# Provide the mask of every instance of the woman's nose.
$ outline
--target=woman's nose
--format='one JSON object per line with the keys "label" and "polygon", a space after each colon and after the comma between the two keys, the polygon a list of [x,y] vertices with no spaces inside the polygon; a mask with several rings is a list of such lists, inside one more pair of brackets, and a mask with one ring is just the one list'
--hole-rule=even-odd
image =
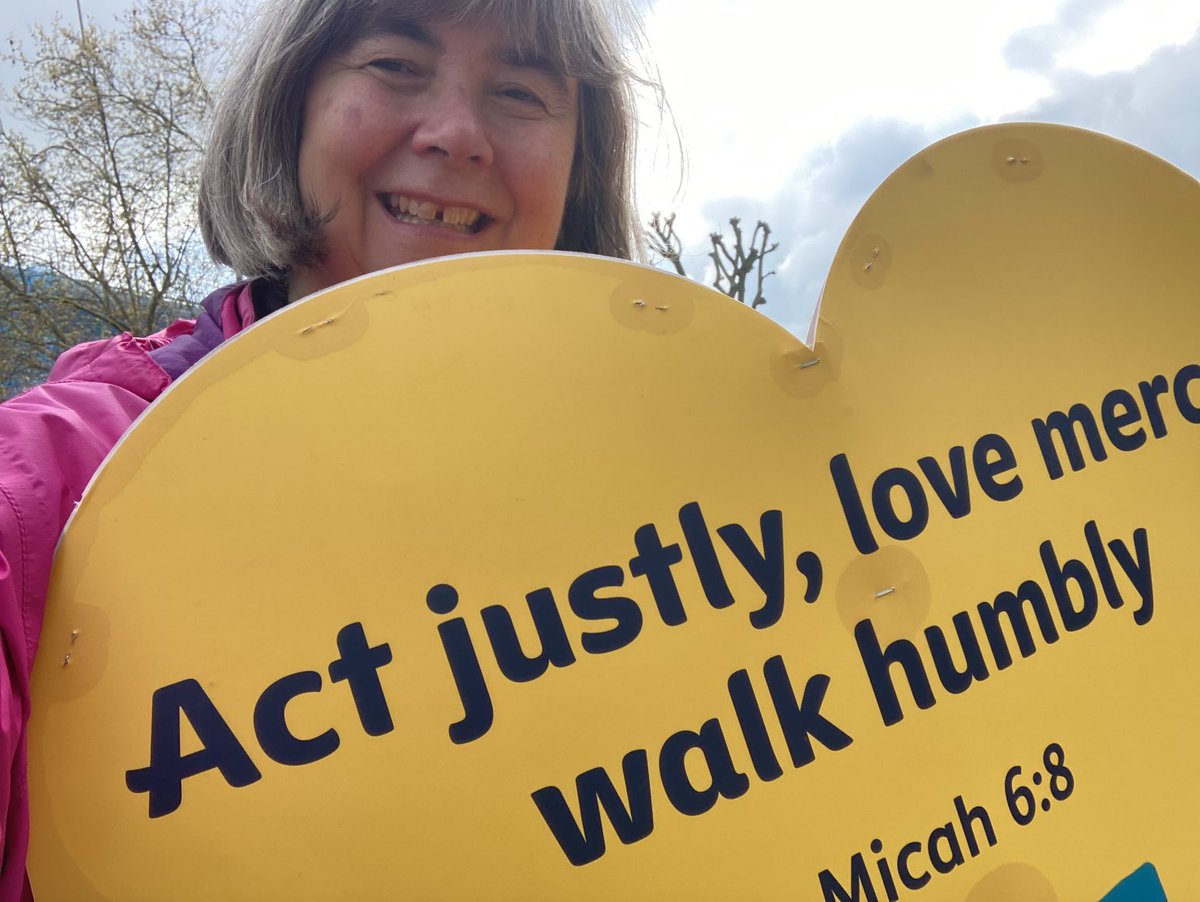
{"label": "woman's nose", "polygon": [[413,148],[420,155],[440,155],[455,163],[471,163],[488,167],[492,162],[494,153],[482,109],[469,92],[458,86],[448,85],[431,93],[422,111],[422,119],[413,133]]}

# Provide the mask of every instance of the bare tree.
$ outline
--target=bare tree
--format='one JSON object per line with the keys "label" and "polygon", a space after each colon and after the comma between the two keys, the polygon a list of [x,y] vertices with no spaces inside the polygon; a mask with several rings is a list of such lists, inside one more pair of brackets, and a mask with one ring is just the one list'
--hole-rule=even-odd
{"label": "bare tree", "polygon": [[[763,287],[766,279],[775,274],[774,270],[766,271],[764,267],[765,257],[778,249],[778,242],[770,243],[770,226],[763,220],[758,221],[747,242],[738,217],[728,220],[734,235],[732,251],[721,233],[715,231],[709,235],[712,247],[708,255],[714,266],[713,287],[741,302],[746,303],[748,280],[752,277],[754,290],[750,303],[754,309],[766,303]],[[646,235],[651,250],[670,263],[679,275],[688,276],[682,260],[682,241],[675,229],[675,214],[664,215],[655,211],[647,224]]]}
{"label": "bare tree", "polygon": [[117,29],[106,31],[83,19],[33,29],[28,45],[10,43],[9,54],[23,74],[5,102],[0,129],[0,386],[15,388],[40,378],[59,351],[80,340],[127,331],[142,334],[155,331],[195,303],[219,275],[205,253],[198,234],[195,201],[203,128],[230,14],[215,0],[141,0],[125,13]]}
{"label": "bare tree", "polygon": [[664,259],[670,262],[678,274],[687,277],[687,272],[681,260],[682,243],[675,229],[675,213],[665,215],[654,211],[645,231],[650,249]]}

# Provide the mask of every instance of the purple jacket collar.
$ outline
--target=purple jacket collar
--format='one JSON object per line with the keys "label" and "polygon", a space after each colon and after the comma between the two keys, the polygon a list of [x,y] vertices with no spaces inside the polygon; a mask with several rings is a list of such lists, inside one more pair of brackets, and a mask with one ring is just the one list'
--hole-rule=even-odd
{"label": "purple jacket collar", "polygon": [[172,382],[228,338],[253,324],[257,318],[253,301],[253,282],[247,281],[221,288],[210,294],[202,303],[192,332],[177,337],[168,344],[149,352],[149,356],[168,374]]}

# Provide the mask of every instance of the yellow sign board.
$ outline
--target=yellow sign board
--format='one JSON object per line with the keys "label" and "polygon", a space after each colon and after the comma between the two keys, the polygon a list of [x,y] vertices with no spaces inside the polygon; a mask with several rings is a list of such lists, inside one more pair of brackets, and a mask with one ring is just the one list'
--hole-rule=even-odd
{"label": "yellow sign board", "polygon": [[731,299],[654,269],[567,254],[507,254],[436,261],[365,278],[294,305],[230,342],[168,392],[114,452],[76,513],[60,548],[35,680],[31,733],[32,883],[51,899],[891,899],[1098,899],[1131,874],[1180,897],[1200,894],[1191,825],[1200,797],[1193,760],[1200,533],[1200,319],[1193,251],[1200,224],[1200,185],[1156,158],[1098,135],[1052,126],[1008,125],[961,134],[924,151],[886,180],[852,225],[829,275],[815,351]]}

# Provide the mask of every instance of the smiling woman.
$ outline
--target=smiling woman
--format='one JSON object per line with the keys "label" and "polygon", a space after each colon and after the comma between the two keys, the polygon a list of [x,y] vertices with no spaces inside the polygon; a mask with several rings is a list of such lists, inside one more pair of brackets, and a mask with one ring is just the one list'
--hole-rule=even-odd
{"label": "smiling woman", "polygon": [[293,299],[366,272],[443,254],[511,248],[553,249],[559,233],[573,161],[578,119],[576,82],[543,60],[520,55],[494,20],[407,26],[403,32],[365,36],[321,65],[315,73],[305,101],[298,166],[300,192],[308,207],[325,214],[320,257],[293,269],[288,290]]}
{"label": "smiling woman", "polygon": [[305,0],[267,8],[257,37],[231,72],[228,89],[218,106],[200,197],[202,228],[214,258],[245,274],[286,283],[292,299],[338,281],[386,266],[448,253],[498,249],[561,249],[630,258],[641,243],[632,200],[632,162],[635,131],[633,88],[640,80],[628,60],[638,33],[635,18],[619,3],[597,0],[408,0]]}
{"label": "smiling woman", "polygon": [[558,249],[630,258],[639,246],[640,229],[632,203],[635,84],[645,84],[630,64],[639,26],[620,0],[270,0],[238,58],[214,117],[200,188],[201,228],[212,256],[249,279],[216,291],[203,302],[196,321],[181,321],[148,339],[125,335],[76,347],[59,358],[48,382],[0,406],[0,820],[0,902],[22,898],[28,835],[25,735],[30,708],[29,675],[40,632],[55,541],[96,468],[137,418],[174,380],[228,338],[289,302],[342,281],[387,267],[453,253],[506,249]]}

